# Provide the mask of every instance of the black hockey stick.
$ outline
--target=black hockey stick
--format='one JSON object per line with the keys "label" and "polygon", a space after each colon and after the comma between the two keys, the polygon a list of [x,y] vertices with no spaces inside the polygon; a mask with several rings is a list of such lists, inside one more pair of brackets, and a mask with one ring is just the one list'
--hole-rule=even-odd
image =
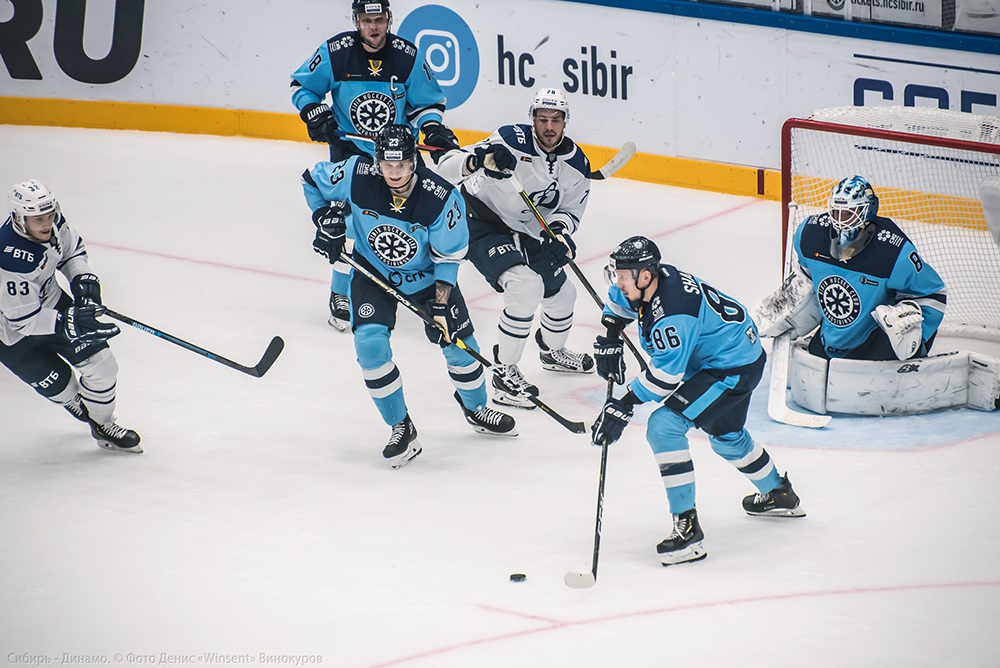
{"label": "black hockey stick", "polygon": [[622,147],[601,169],[591,172],[589,177],[593,180],[601,180],[609,178],[630,160],[634,155],[636,148],[634,142],[628,141]]}
{"label": "black hockey stick", "polygon": [[[375,142],[376,137],[356,133],[352,133],[338,129],[332,133],[339,138],[370,142]],[[427,151],[439,151],[452,150],[439,147],[417,143],[416,148]]]}
{"label": "black hockey stick", "polygon": [[[594,288],[575,262],[571,258],[568,263],[573,272],[597,305],[603,311],[605,304]],[[545,232],[553,239],[558,241],[558,238],[522,187],[519,194],[531,210]],[[644,372],[647,368],[647,364],[631,340],[623,330],[622,336],[627,346],[635,357]]]}
{"label": "black hockey stick", "polygon": [[[564,583],[568,586],[574,588],[587,588],[596,585],[601,534],[606,471],[608,450],[609,445],[605,443],[602,447],[595,528],[594,542],[592,560],[592,567],[590,572],[582,573],[570,571],[564,574]],[[607,400],[611,399],[613,395],[614,379],[608,378]]]}
{"label": "black hockey stick", "polygon": [[[391,296],[398,302],[421,318],[426,324],[440,329],[441,325],[429,315],[411,302],[404,296],[355,260],[346,249],[338,258],[366,277]],[[589,432],[591,423],[571,421],[561,415],[533,395],[527,394],[529,400],[564,427],[574,433],[584,434]],[[485,367],[491,370],[494,374],[498,374],[496,367],[479,353],[471,348],[462,340],[456,337],[454,343]]]}
{"label": "black hockey stick", "polygon": [[259,362],[254,366],[246,366],[233,361],[167,333],[107,308],[106,315],[112,318],[170,342],[229,367],[255,377],[262,377],[272,365],[283,350],[284,341],[276,335],[271,341]]}

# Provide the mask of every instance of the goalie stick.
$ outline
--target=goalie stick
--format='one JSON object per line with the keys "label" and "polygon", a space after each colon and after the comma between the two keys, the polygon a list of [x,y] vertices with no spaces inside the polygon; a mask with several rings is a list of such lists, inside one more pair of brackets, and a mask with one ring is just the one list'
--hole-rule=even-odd
{"label": "goalie stick", "polygon": [[[598,492],[592,565],[591,571],[582,573],[571,571],[564,573],[564,583],[571,588],[588,588],[596,584],[601,534],[607,459],[608,447],[606,442],[602,447]],[[614,379],[608,379],[607,400],[611,399],[613,395]]]}
{"label": "goalie stick", "polygon": [[[808,428],[823,428],[830,422],[830,416],[802,413],[791,409],[787,404],[786,395],[791,333],[786,331],[773,339],[770,358],[771,372],[768,401],[768,413],[772,420],[793,426]],[[789,233],[785,250],[782,279],[789,275],[794,250],[792,246],[794,235]],[[797,205],[789,203],[790,208]]]}
{"label": "goalie stick", "polygon": [[110,309],[106,309],[106,315],[114,319],[158,337],[229,367],[255,377],[262,377],[272,365],[283,350],[284,342],[280,337],[276,336],[272,339],[259,362],[253,367],[240,364],[153,327]]}
{"label": "goalie stick", "polygon": [[[429,315],[407,299],[400,293],[355,260],[351,254],[351,249],[345,248],[339,259],[349,265],[374,283],[398,302],[421,318],[425,323],[433,327],[441,328],[440,324]],[[573,433],[583,434],[590,432],[591,422],[577,422],[569,420],[544,403],[536,396],[528,394],[528,398],[532,403],[554,419],[561,425]],[[456,345],[497,376],[498,372],[496,367],[479,353],[471,348],[462,340],[456,337],[454,341]]]}

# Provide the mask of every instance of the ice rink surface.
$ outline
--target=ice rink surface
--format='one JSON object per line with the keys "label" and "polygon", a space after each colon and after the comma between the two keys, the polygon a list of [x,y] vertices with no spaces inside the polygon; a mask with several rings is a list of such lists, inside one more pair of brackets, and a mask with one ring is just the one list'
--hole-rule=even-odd
{"label": "ice rink surface", "polygon": [[[753,486],[712,451],[701,432],[690,433],[707,560],[663,569],[654,548],[672,529],[665,494],[643,431],[649,410],[641,410],[609,454],[598,584],[587,591],[565,587],[563,573],[590,569],[600,450],[538,411],[515,411],[521,436],[507,440],[474,434],[453,400],[442,357],[413,315],[401,309],[392,344],[424,453],[403,470],[391,470],[379,454],[389,435],[363,385],[351,339],[326,325],[329,268],[311,249],[313,231],[298,176],[325,154],[320,146],[300,143],[132,132],[0,126],[0,185],[37,178],[54,190],[70,223],[82,232],[109,307],[241,363],[254,365],[273,335],[283,336],[287,348],[264,378],[254,379],[128,326],[111,343],[120,365],[117,417],[142,435],[144,455],[103,452],[79,423],[0,368],[0,665],[169,662],[294,665],[297,656],[339,667],[824,666],[997,666],[994,634],[1000,618],[1000,415],[961,410],[907,418],[836,418],[821,432],[773,424],[766,415],[767,375],[756,394],[747,426],[791,479],[809,516],[798,520],[748,518],[739,504]],[[750,306],[777,286],[780,276],[779,203],[612,179],[594,184],[579,243],[579,266],[598,288],[608,252],[627,235],[645,234],[659,243],[665,259]],[[595,376],[562,376],[543,371],[529,342],[521,368],[548,404],[575,420],[592,420],[602,403],[604,384]],[[493,346],[500,300],[468,263],[460,276],[484,350]],[[598,309],[581,288],[570,347],[587,350],[598,331]],[[523,584],[508,581],[514,571],[528,574]]]}

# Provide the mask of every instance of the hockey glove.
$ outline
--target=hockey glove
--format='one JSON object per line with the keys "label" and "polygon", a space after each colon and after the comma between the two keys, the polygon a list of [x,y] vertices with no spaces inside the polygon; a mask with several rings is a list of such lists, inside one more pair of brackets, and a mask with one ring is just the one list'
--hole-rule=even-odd
{"label": "hockey glove", "polygon": [[315,103],[305,105],[300,112],[300,116],[306,124],[309,136],[312,141],[329,144],[336,139],[335,132],[338,126],[328,105]]}
{"label": "hockey glove", "polygon": [[74,297],[76,306],[82,306],[89,303],[102,304],[100,283],[98,277],[94,274],[88,273],[78,275],[71,280],[71,290]]}
{"label": "hockey glove", "polygon": [[72,306],[65,310],[58,313],[56,324],[56,333],[71,345],[83,344],[97,344],[105,341],[120,333],[120,329],[114,324],[107,324],[99,322],[95,319],[107,312],[104,306],[92,303],[81,306]]}
{"label": "hockey glove", "polygon": [[516,157],[503,145],[476,146],[472,155],[468,159],[466,166],[470,174],[481,169],[491,178],[500,180],[510,178],[516,165]]}
{"label": "hockey glove", "polygon": [[613,379],[615,383],[621,385],[625,383],[626,368],[623,353],[623,342],[621,338],[611,338],[599,335],[594,342],[594,358],[598,375],[605,380]]}
{"label": "hockey glove", "polygon": [[436,165],[441,156],[445,153],[459,148],[459,143],[456,137],[452,131],[441,123],[434,121],[428,121],[422,125],[421,129],[424,134],[424,142],[426,145],[442,149],[441,151],[432,151],[431,156]]}
{"label": "hockey glove", "polygon": [[425,325],[425,333],[430,341],[444,348],[452,344],[456,337],[458,326],[458,304],[450,304],[433,301],[428,304],[428,309],[437,326]]}
{"label": "hockey glove", "polygon": [[633,408],[624,398],[620,399],[611,398],[606,402],[592,428],[592,440],[595,445],[610,445],[616,442],[621,436],[623,431],[633,416]]}
{"label": "hockey glove", "polygon": [[344,217],[349,205],[345,202],[332,202],[330,206],[322,207],[313,212],[313,221],[317,228],[316,235],[313,242],[314,251],[323,256],[332,264],[341,256],[346,240],[346,225]]}
{"label": "hockey glove", "polygon": [[575,257],[576,245],[569,234],[565,233],[565,228],[555,222],[549,226],[555,236],[555,238],[543,232],[543,244],[542,251],[546,254],[554,269],[568,264]]}
{"label": "hockey glove", "polygon": [[895,354],[899,360],[907,360],[917,355],[922,350],[922,326],[923,318],[922,311],[917,303],[911,300],[904,300],[893,306],[881,305],[876,307],[872,315],[887,336]]}

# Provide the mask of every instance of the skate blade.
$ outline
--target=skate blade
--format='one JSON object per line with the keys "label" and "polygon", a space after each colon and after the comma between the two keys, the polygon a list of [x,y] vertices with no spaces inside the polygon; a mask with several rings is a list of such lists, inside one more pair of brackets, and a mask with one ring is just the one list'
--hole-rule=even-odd
{"label": "skate blade", "polygon": [[526,410],[532,410],[536,408],[535,404],[527,400],[521,400],[509,398],[509,396],[505,394],[495,393],[493,396],[493,400],[495,404],[520,408]]}
{"label": "skate blade", "polygon": [[342,333],[347,331],[350,325],[349,321],[340,320],[331,316],[328,320],[328,324],[332,327],[337,331]]}
{"label": "skate blade", "polygon": [[481,426],[472,424],[473,429],[478,433],[494,436],[505,437],[517,437],[519,434],[516,427],[507,432],[501,432],[493,431]]}
{"label": "skate blade", "polygon": [[683,549],[673,552],[660,554],[661,562],[664,567],[668,566],[699,561],[707,558],[707,552],[700,541],[690,545]]}
{"label": "skate blade", "polygon": [[748,515],[758,517],[784,517],[791,518],[804,517],[806,514],[800,505],[792,509],[779,509],[777,508],[761,512],[756,512],[746,511]]}
{"label": "skate blade", "polygon": [[570,368],[556,364],[550,364],[542,363],[542,368],[545,370],[561,373],[586,374],[590,374],[595,372],[595,367],[591,367],[589,370],[585,369],[580,369]]}
{"label": "skate blade", "polygon": [[105,450],[138,454],[143,452],[141,445],[137,444],[136,446],[129,448],[120,447],[112,443],[104,441],[97,441],[97,445],[101,448]]}
{"label": "skate blade", "polygon": [[399,469],[405,466],[416,457],[422,453],[422,448],[413,440],[407,450],[400,454],[387,459],[393,469]]}

